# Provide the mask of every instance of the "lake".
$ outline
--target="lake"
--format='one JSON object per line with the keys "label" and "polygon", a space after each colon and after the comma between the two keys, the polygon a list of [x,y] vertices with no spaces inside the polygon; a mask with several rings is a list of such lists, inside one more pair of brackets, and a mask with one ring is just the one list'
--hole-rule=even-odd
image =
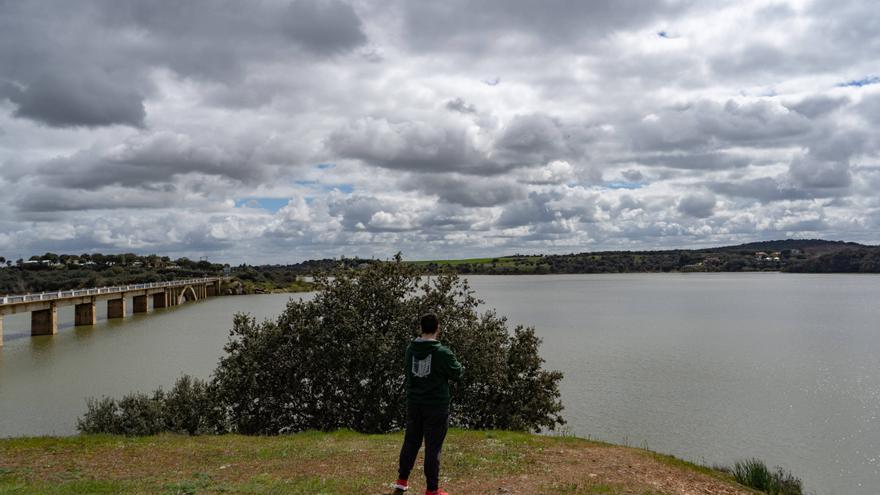
{"label": "lake", "polygon": [[[533,325],[543,340],[542,353],[549,368],[563,370],[562,395],[571,434],[648,448],[698,462],[728,464],[751,455],[791,470],[818,494],[876,494],[880,485],[880,313],[880,277],[867,275],[733,274],[469,276],[478,296],[512,322]],[[30,338],[28,314],[5,317],[5,345],[0,351],[0,436],[74,434],[76,417],[85,410],[85,398],[169,386],[183,372],[207,378],[221,355],[234,312],[247,311],[262,319],[280,313],[289,294],[216,298],[111,322],[101,319],[95,327],[72,328],[72,308],[61,309],[59,335]]]}

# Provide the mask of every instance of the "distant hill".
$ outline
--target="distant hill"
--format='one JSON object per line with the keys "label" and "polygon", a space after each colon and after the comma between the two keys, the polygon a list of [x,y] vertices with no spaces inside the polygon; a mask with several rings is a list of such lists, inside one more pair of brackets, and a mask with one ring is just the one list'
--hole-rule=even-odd
{"label": "distant hill", "polygon": [[869,246],[853,242],[833,241],[818,239],[789,239],[756,242],[714,248],[630,251],[607,251],[587,252],[558,255],[519,255],[469,259],[418,261],[413,263],[428,273],[451,271],[466,274],[485,274],[606,273],[778,271],[821,273],[880,273],[880,246]]}
{"label": "distant hill", "polygon": [[731,246],[726,246],[707,249],[711,251],[738,251],[742,250],[755,251],[779,251],[797,249],[804,251],[819,251],[826,252],[844,249],[876,247],[853,242],[837,241],[832,241],[820,239],[788,239],[782,240],[760,241]]}

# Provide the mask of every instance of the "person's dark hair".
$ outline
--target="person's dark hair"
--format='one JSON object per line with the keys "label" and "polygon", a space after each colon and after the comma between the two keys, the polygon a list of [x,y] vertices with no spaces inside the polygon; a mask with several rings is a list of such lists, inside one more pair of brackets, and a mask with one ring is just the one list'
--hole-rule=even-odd
{"label": "person's dark hair", "polygon": [[421,316],[420,321],[420,326],[422,333],[429,334],[436,333],[439,325],[439,321],[435,313],[428,313]]}

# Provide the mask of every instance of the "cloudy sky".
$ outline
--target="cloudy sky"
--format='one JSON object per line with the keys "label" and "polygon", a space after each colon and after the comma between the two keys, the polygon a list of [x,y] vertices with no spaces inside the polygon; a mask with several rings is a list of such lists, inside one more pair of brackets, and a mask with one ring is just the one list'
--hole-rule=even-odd
{"label": "cloudy sky", "polygon": [[841,0],[787,1],[524,0],[446,1],[345,0],[38,1],[0,0],[0,255],[12,258],[45,252],[128,251],[208,258],[224,262],[287,262],[344,255],[387,257],[400,249],[408,259],[701,246],[794,237],[880,242],[880,14],[874,2]]}

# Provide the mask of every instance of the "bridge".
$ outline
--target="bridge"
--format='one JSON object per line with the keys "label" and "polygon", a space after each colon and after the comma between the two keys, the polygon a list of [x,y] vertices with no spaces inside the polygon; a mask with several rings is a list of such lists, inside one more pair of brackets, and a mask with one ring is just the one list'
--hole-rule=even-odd
{"label": "bridge", "polygon": [[127,296],[132,298],[133,313],[147,313],[150,300],[154,309],[164,308],[219,295],[223,278],[219,277],[204,278],[119,286],[93,288],[35,294],[2,296],[0,300],[0,348],[3,344],[3,316],[7,315],[27,312],[31,312],[31,336],[57,334],[57,309],[62,306],[74,305],[75,326],[96,325],[96,306],[99,301],[107,301],[107,319],[116,319],[125,318]]}

